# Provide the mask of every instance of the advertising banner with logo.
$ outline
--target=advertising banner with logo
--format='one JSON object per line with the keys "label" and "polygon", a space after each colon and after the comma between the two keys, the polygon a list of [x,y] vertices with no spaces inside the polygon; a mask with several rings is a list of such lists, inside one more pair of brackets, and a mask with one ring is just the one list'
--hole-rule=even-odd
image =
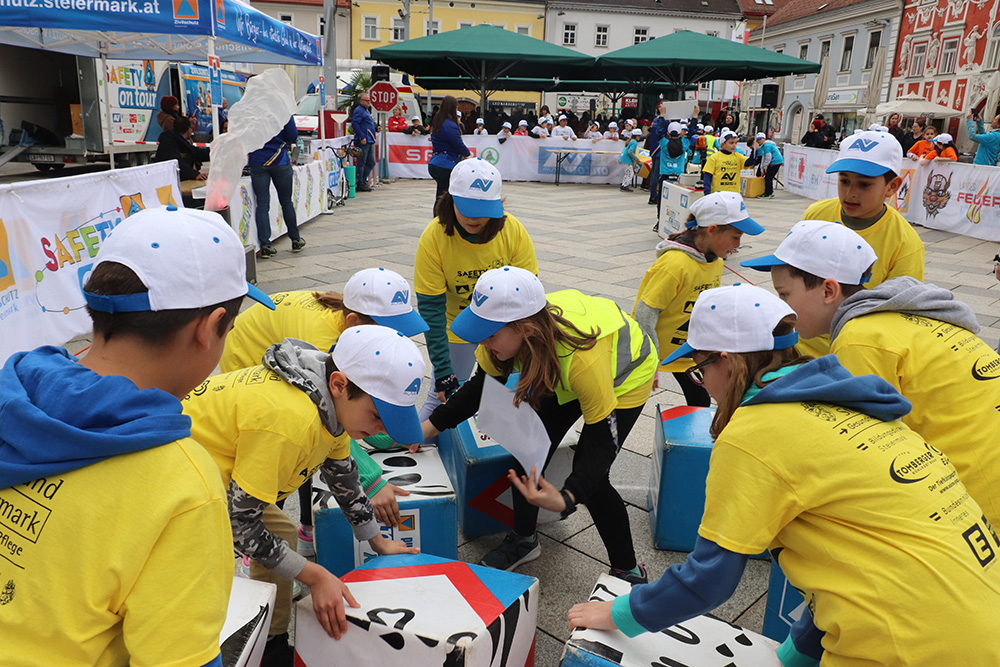
{"label": "advertising banner with logo", "polygon": [[[536,139],[515,136],[500,144],[497,137],[468,135],[462,139],[473,154],[495,165],[500,171],[505,181],[522,181],[551,182],[555,180],[557,153],[547,149],[564,149],[583,152],[568,154],[560,166],[560,182],[620,184],[624,165],[618,162],[620,152],[625,145],[620,141],[602,140],[595,143],[589,140],[569,141],[559,138]],[[395,178],[430,178],[426,166],[433,152],[428,136],[411,136],[401,133],[388,133],[389,175]]]}
{"label": "advertising banner with logo", "polygon": [[342,168],[341,159],[335,154],[335,150],[352,144],[353,135],[331,139],[317,140],[305,140],[305,146],[307,154],[311,155],[312,159],[320,164],[323,171],[323,180],[326,196],[322,198],[325,206],[324,212],[330,212],[335,208]]}
{"label": "advertising banner with logo", "polygon": [[[315,161],[308,164],[293,166],[293,200],[296,212],[296,221],[299,226],[324,212],[325,193],[323,168],[320,162]],[[235,229],[244,245],[253,245],[259,249],[256,231],[256,203],[250,177],[242,177],[236,190],[240,203],[232,202],[231,225]],[[287,233],[287,229],[274,185],[270,184],[270,195],[269,214],[272,242]]]}
{"label": "advertising banner with logo", "polygon": [[838,197],[836,175],[826,174],[825,170],[834,162],[837,156],[837,151],[786,144],[783,149],[784,167],[778,175],[788,191],[801,196],[816,200]]}
{"label": "advertising banner with logo", "polygon": [[176,165],[171,162],[77,176],[0,186],[0,364],[16,351],[32,349],[43,344],[61,344],[91,329],[81,290],[81,286],[103,241],[114,227],[139,210],[181,202]]}

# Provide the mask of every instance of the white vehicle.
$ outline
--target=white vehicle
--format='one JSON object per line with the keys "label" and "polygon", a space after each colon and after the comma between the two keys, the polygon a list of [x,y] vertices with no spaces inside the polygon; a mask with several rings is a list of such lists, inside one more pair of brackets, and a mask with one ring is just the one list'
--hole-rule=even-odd
{"label": "white vehicle", "polygon": [[[300,135],[306,137],[313,137],[318,136],[318,122],[320,102],[319,92],[311,92],[299,98],[297,105],[297,112],[294,116],[295,123]],[[408,118],[415,114],[423,115],[410,86],[403,83],[403,74],[392,72],[390,76],[390,82],[398,90],[399,103],[402,107],[403,115]],[[360,70],[355,69],[338,75],[338,83],[341,89],[348,85],[355,72]],[[328,104],[331,102],[329,89],[327,92]]]}

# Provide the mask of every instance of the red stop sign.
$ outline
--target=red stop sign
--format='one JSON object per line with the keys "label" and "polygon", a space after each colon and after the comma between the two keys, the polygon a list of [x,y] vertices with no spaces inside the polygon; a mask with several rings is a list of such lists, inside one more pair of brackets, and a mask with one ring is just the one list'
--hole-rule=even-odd
{"label": "red stop sign", "polygon": [[385,81],[381,81],[374,84],[369,91],[371,105],[378,111],[385,112],[389,112],[397,105],[398,99],[398,92],[394,86],[390,83]]}

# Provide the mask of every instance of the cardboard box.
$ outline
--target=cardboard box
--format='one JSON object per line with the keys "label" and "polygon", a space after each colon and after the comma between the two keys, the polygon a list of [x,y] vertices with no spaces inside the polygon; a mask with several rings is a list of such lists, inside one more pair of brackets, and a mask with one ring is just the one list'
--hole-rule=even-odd
{"label": "cardboard box", "polygon": [[659,223],[659,235],[664,238],[671,234],[683,231],[686,221],[690,218],[689,209],[690,205],[705,195],[703,191],[692,186],[686,186],[664,181],[661,190],[661,201]]}
{"label": "cardboard box", "polygon": [[[505,532],[513,527],[513,514],[510,484],[505,474],[514,467],[515,459],[497,442],[479,431],[474,417],[455,428],[440,433],[438,446],[442,461],[456,491],[459,528],[466,538]],[[573,452],[569,446],[561,445],[553,455],[545,472],[545,478],[559,489],[571,471]],[[538,523],[547,523],[559,520],[559,514],[544,509],[539,512]]]}
{"label": "cardboard box", "polygon": [[[421,549],[423,553],[457,560],[456,496],[437,451],[432,448],[413,454],[403,451],[371,452],[372,459],[382,467],[383,477],[386,481],[410,492],[409,496],[396,496],[402,520],[397,527],[380,526],[382,535],[387,539],[398,540]],[[349,523],[318,472],[313,480],[314,537],[318,563],[338,577],[377,557],[366,542],[357,542]]]}
{"label": "cardboard box", "polygon": [[238,576],[234,578],[225,620],[220,636],[220,643],[222,662],[226,667],[257,667],[262,659],[275,602],[276,588],[274,584],[256,581]]}
{"label": "cardboard box", "polygon": [[802,594],[789,583],[782,571],[777,560],[773,560],[771,567],[763,628],[764,635],[778,642],[783,642],[789,634],[790,627],[800,619],[806,608],[806,603]]}
{"label": "cardboard box", "polygon": [[638,148],[636,153],[640,167],[638,172],[636,172],[636,176],[641,179],[647,178],[650,174],[652,163],[652,158],[648,150],[643,148]]}
{"label": "cardboard box", "polygon": [[[611,631],[578,629],[573,632],[566,644],[561,662],[561,667],[686,667],[781,667],[775,652],[779,644],[763,636],[711,616],[702,615],[656,633],[645,633],[630,639],[618,630]],[[621,580],[602,573],[589,600],[608,601],[628,592],[631,585]]]}
{"label": "cardboard box", "polygon": [[754,176],[754,170],[743,170],[743,174],[749,173],[749,175],[742,175],[741,178],[740,188],[741,196],[745,199],[758,197],[764,193],[764,181],[763,177]]}
{"label": "cardboard box", "polygon": [[69,106],[72,132],[73,135],[85,136],[82,114],[82,104],[70,104]]}
{"label": "cardboard box", "polygon": [[296,608],[295,665],[303,667],[318,667],[330,665],[376,665],[382,667],[529,667],[533,665],[539,586],[536,578],[421,554],[382,557],[342,577],[361,608],[346,608],[350,628],[339,641],[332,640],[323,630],[313,612],[311,596],[299,601]]}

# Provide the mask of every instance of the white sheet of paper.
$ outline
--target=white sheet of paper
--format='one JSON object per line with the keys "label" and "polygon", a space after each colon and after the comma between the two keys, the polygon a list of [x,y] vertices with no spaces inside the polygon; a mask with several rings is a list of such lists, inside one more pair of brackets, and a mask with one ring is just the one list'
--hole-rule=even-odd
{"label": "white sheet of paper", "polygon": [[529,475],[533,465],[540,476],[550,444],[545,428],[536,412],[525,401],[515,408],[513,400],[515,394],[501,383],[488,375],[485,378],[477,421],[478,428],[497,442],[513,455]]}

